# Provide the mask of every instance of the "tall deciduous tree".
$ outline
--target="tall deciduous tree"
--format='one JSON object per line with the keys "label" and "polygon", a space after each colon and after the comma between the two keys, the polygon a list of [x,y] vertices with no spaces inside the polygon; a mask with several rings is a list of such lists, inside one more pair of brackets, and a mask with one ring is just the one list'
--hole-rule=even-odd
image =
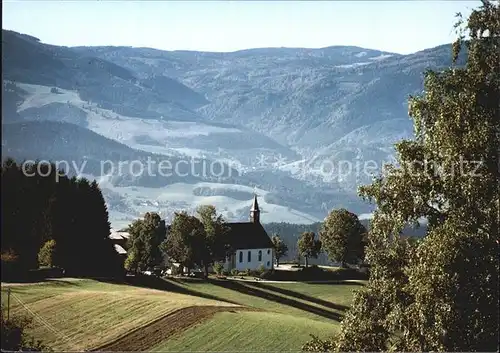
{"label": "tall deciduous tree", "polygon": [[205,232],[204,246],[205,250],[202,254],[202,261],[205,273],[205,277],[208,277],[208,270],[209,266],[217,262],[224,262],[226,258],[232,251],[228,237],[229,231],[230,230],[222,216],[217,214],[215,207],[211,205],[203,205],[197,208],[197,214],[203,224]]}
{"label": "tall deciduous tree", "polygon": [[184,212],[175,213],[174,218],[170,227],[167,237],[160,247],[168,256],[172,260],[179,263],[182,267],[186,267],[189,273],[194,266],[202,266],[202,260],[206,254],[205,239],[205,229],[203,224],[199,219]]}
{"label": "tall deciduous tree", "polygon": [[[482,6],[472,12],[464,29],[469,38],[465,41],[461,37],[453,46],[455,59],[462,45],[466,44],[468,57],[466,67],[453,67],[440,73],[430,71],[426,73],[424,95],[410,98],[410,115],[414,120],[416,135],[415,141],[403,141],[397,145],[399,168],[391,167],[385,175],[361,190],[361,194],[378,203],[370,231],[367,257],[371,265],[371,276],[366,288],[355,295],[352,307],[343,320],[339,335],[334,341],[338,351],[498,351],[498,320],[499,272],[498,253],[500,178],[499,151],[500,141],[500,3],[484,1]],[[405,223],[417,221],[421,217],[427,218],[429,224],[427,236],[420,242],[410,246],[398,237]]]}
{"label": "tall deciduous tree", "polygon": [[339,262],[344,266],[347,264],[354,264],[363,259],[364,251],[364,238],[366,233],[366,229],[361,223],[356,215],[345,209],[332,210],[322,225],[320,233],[320,239],[322,243],[323,250],[328,254],[330,260]]}
{"label": "tall deciduous tree", "polygon": [[271,239],[273,244],[274,258],[275,256],[276,261],[276,265],[279,266],[279,260],[286,255],[288,251],[288,247],[287,246],[279,236],[280,235],[274,234]]}
{"label": "tall deciduous tree", "polygon": [[127,269],[136,272],[154,268],[162,263],[163,259],[163,255],[160,249],[161,243],[165,240],[166,234],[166,230],[165,223],[158,214],[154,213],[146,213],[144,219],[140,219],[133,222],[129,227],[128,254],[125,264]]}
{"label": "tall deciduous tree", "polygon": [[321,241],[315,239],[315,235],[314,232],[305,232],[301,234],[297,244],[298,246],[299,253],[305,260],[305,267],[308,268],[308,258],[317,258],[321,250]]}

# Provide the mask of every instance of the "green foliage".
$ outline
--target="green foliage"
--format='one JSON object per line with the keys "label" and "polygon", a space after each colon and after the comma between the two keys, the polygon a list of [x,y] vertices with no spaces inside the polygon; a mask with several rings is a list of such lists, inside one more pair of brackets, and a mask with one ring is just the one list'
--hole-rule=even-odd
{"label": "green foliage", "polygon": [[259,275],[259,276],[266,271],[266,267],[265,266],[261,264],[258,268],[257,271],[257,275]]}
{"label": "green foliage", "polygon": [[298,241],[298,246],[299,252],[305,259],[305,264],[308,268],[308,258],[317,258],[321,250],[321,241],[315,239],[315,234],[312,232],[304,232],[300,237]]}
{"label": "green foliage", "polygon": [[332,210],[323,224],[320,234],[320,239],[322,243],[323,249],[328,255],[331,260],[344,264],[355,264],[364,258],[364,238],[366,234],[366,229],[361,223],[356,215],[344,209]]}
{"label": "green foliage", "polygon": [[146,213],[144,219],[140,219],[133,222],[128,229],[130,236],[127,243],[128,255],[124,265],[127,270],[136,272],[151,269],[162,264],[163,260],[163,255],[160,249],[161,243],[165,240],[166,234],[166,229],[165,222],[158,214],[154,213]]}
{"label": "green foliage", "polygon": [[189,269],[194,268],[195,265],[202,266],[202,262],[206,252],[205,241],[205,231],[203,223],[197,218],[189,215],[185,212],[177,212],[175,215],[169,230],[169,234],[165,240],[161,245],[161,249],[168,255],[169,259],[179,263],[183,266]]}
{"label": "green foliage", "polygon": [[234,268],[230,271],[231,276],[237,276],[238,274],[238,270]]}
{"label": "green foliage", "polygon": [[316,336],[311,334],[312,335],[310,335],[312,339],[302,346],[302,350],[304,351],[315,352],[326,352],[333,351],[334,347],[334,345],[331,341],[327,340],[322,340],[317,337]]}
{"label": "green foliage", "polygon": [[216,262],[224,262],[226,258],[232,251],[228,237],[229,233],[229,228],[221,215],[217,215],[215,207],[210,205],[207,205],[198,207],[197,212],[198,217],[191,216],[184,212],[176,213],[167,238],[161,245],[161,249],[173,260],[180,263],[189,269],[196,266],[205,268],[205,277],[208,276],[208,267],[213,264],[215,269]]}
{"label": "green foliage", "polygon": [[43,245],[38,254],[38,260],[40,265],[45,266],[52,267],[56,265],[57,260],[56,258],[57,254],[56,241],[52,239],[48,241]]}
{"label": "green foliage", "polygon": [[[310,224],[295,224],[283,222],[278,223],[268,223],[263,225],[266,231],[270,235],[277,235],[283,242],[287,248],[287,252],[280,257],[280,262],[294,260],[295,256],[298,251],[297,246],[297,242],[298,238],[302,233],[310,231],[318,235],[321,227],[321,225],[319,222]],[[323,261],[326,261],[326,257],[323,253],[320,257],[324,257]]]}
{"label": "green foliage", "polygon": [[215,262],[213,266],[213,268],[216,274],[218,275],[222,275],[224,270],[224,266],[223,264],[219,262]]}
{"label": "green foliage", "polygon": [[1,309],[1,347],[2,351],[27,351],[50,352],[53,350],[41,342],[29,336],[26,332],[33,324],[32,320],[26,317],[17,316],[7,319],[5,309],[2,304]]}
{"label": "green foliage", "polygon": [[[38,267],[38,255],[43,245],[52,238],[57,244],[57,265],[65,269],[68,275],[89,276],[105,276],[120,273],[120,259],[109,237],[110,229],[106,204],[97,183],[85,179],[69,178],[63,171],[57,170],[55,165],[41,162],[18,164],[13,159],[8,159],[1,165],[2,203],[10,206],[2,207],[1,238],[1,252],[11,251],[17,255],[14,272],[21,274]],[[92,261],[88,261],[88,255],[92,253]]]}
{"label": "green foliage", "polygon": [[[390,166],[384,176],[375,180],[372,185],[361,188],[361,195],[376,202],[377,206],[369,236],[366,257],[371,266],[370,280],[364,290],[355,294],[353,304],[343,321],[334,347],[339,351],[498,351],[498,305],[499,285],[498,240],[500,216],[500,171],[499,167],[500,127],[500,72],[499,68],[500,56],[500,3],[484,1],[482,6],[472,12],[465,27],[469,38],[466,42],[468,56],[466,68],[453,67],[442,72],[427,72],[425,76],[425,93],[419,97],[411,97],[409,111],[415,125],[416,137],[415,141],[403,141],[396,145],[399,167]],[[425,216],[429,224],[427,236],[419,242],[411,243],[399,237],[405,223],[414,221]],[[462,36],[454,45],[455,58],[464,42]]]}
{"label": "green foliage", "polygon": [[281,239],[278,234],[274,234],[271,239],[273,244],[273,251],[275,259],[276,259],[277,265],[279,265],[279,261],[282,257],[286,255],[288,251],[288,247],[287,246]]}
{"label": "green foliage", "polygon": [[6,250],[2,250],[0,254],[1,264],[1,270],[2,280],[7,280],[14,279],[20,276],[16,273],[19,268],[18,264],[19,258],[11,248]]}
{"label": "green foliage", "polygon": [[225,262],[226,257],[235,250],[231,248],[229,238],[228,240],[229,230],[230,230],[222,216],[217,214],[215,207],[211,205],[203,205],[197,208],[197,214],[203,225],[204,229],[204,233],[203,250],[200,254],[202,263],[205,269],[205,275],[208,276],[208,266],[217,262]]}

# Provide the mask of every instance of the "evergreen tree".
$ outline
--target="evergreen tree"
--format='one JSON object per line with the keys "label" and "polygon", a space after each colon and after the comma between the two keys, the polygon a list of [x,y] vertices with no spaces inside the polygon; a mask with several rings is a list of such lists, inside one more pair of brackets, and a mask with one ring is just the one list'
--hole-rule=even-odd
{"label": "evergreen tree", "polygon": [[[56,165],[37,162],[30,164],[17,164],[11,159],[7,159],[2,165],[2,223],[1,254],[15,254],[15,256],[3,256],[3,258],[15,259],[15,269],[20,274],[30,269],[38,268],[38,255],[42,246],[52,239],[57,243],[57,264],[66,269],[68,274],[83,275],[100,275],[116,273],[120,270],[120,260],[109,237],[109,226],[107,209],[101,192],[96,182],[90,183],[87,179],[68,178],[62,171],[56,170]],[[88,254],[93,254],[90,262]],[[9,266],[14,266],[9,259]]]}

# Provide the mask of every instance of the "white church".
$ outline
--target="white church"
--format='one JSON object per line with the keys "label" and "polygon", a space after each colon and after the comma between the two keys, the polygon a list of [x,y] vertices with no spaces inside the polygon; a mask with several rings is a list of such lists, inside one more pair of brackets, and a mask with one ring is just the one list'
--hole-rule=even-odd
{"label": "white church", "polygon": [[246,222],[226,223],[230,228],[229,236],[230,242],[235,252],[225,263],[225,269],[229,271],[235,269],[239,271],[250,270],[256,270],[262,267],[266,269],[274,269],[273,258],[273,244],[267,233],[260,222],[260,211],[256,194],[250,211],[250,221]]}

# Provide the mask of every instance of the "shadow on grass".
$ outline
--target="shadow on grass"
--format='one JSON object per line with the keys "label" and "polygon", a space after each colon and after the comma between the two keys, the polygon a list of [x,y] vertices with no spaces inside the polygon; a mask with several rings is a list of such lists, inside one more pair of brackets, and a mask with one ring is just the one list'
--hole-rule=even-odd
{"label": "shadow on grass", "polygon": [[209,294],[186,288],[179,283],[179,281],[151,276],[141,275],[135,276],[126,276],[124,280],[110,279],[95,279],[101,282],[116,284],[125,284],[131,286],[158,290],[199,297],[212,300],[221,301],[233,304],[240,304],[235,302]]}
{"label": "shadow on grass", "polygon": [[292,307],[332,320],[340,322],[343,319],[341,314],[316,307],[290,298],[286,298],[278,295],[261,290],[257,288],[248,286],[236,281],[224,280],[216,280],[210,279],[209,282],[215,285],[242,293],[248,295],[257,297]]}
{"label": "shadow on grass", "polygon": [[317,267],[318,266],[312,266],[307,268],[302,268],[299,270],[293,271],[295,270],[277,269],[268,271],[260,277],[267,280],[286,281],[290,281],[312,283],[322,281],[337,282],[341,285],[343,281],[352,280],[368,280],[368,275],[355,269],[338,269],[334,271]]}
{"label": "shadow on grass", "polygon": [[281,288],[272,285],[256,282],[254,283],[248,283],[252,286],[258,287],[262,289],[266,289],[266,290],[275,292],[292,297],[317,304],[335,310],[344,311],[348,309],[349,307],[345,305],[336,304],[319,298],[314,297],[287,289]]}

